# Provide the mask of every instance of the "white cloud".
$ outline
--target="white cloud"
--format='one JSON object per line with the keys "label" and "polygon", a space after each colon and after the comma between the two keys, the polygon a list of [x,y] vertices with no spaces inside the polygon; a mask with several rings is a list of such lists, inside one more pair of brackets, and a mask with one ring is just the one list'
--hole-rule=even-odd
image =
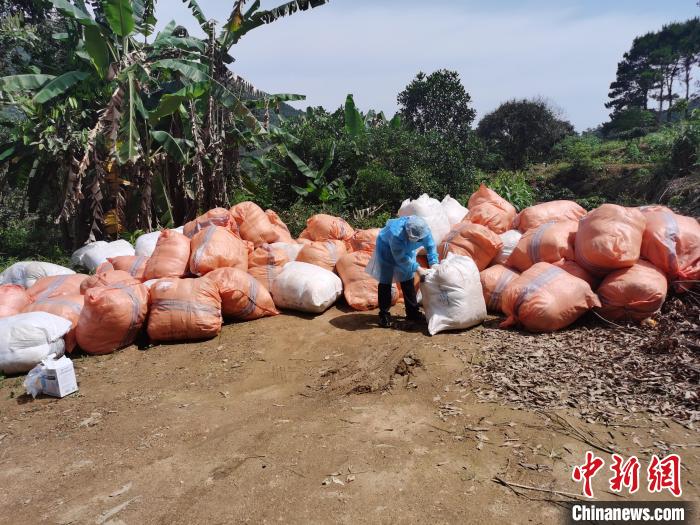
{"label": "white cloud", "polygon": [[[396,110],[396,94],[421,70],[429,72],[442,67],[459,71],[480,117],[508,98],[543,96],[559,106],[579,130],[594,126],[606,119],[605,103],[609,84],[614,78],[617,63],[636,35],[659,28],[666,21],[656,13],[633,12],[592,15],[550,4],[490,11],[458,3],[429,7],[424,3],[390,7],[380,2],[364,3],[335,0],[330,4],[257,29],[247,35],[232,51],[236,59],[233,69],[256,86],[269,92],[291,92],[307,94],[307,101],[296,106],[322,105],[331,110],[341,105],[347,93],[353,93],[360,108],[383,110],[389,115]],[[201,4],[208,16],[223,22],[228,14],[220,2],[202,0]],[[190,19],[182,5],[169,2],[167,15],[180,21]],[[159,11],[159,17],[166,23],[164,13]]]}

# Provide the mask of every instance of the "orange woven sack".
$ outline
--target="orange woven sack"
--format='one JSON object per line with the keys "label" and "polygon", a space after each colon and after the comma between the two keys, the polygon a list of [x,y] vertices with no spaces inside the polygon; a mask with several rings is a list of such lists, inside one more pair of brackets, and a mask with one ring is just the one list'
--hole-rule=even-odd
{"label": "orange woven sack", "polygon": [[497,234],[501,234],[510,229],[517,213],[515,207],[492,190],[487,187],[482,183],[477,191],[473,193],[468,202],[469,214],[465,220],[486,226]]}
{"label": "orange woven sack", "polygon": [[87,353],[97,355],[107,354],[129,345],[134,341],[145,320],[148,313],[148,290],[142,283],[131,286],[124,286],[98,287],[87,290],[84,296],[84,305],[77,324],[76,333],[78,345]]}
{"label": "orange woven sack", "polygon": [[374,229],[360,230],[356,230],[354,235],[350,240],[351,249],[354,251],[365,251],[372,252],[375,250],[377,239],[381,230],[380,228],[372,228]]}
{"label": "orange woven sack", "polygon": [[[374,309],[378,307],[378,281],[364,271],[372,255],[371,251],[359,250],[352,253],[347,254],[340,258],[337,264],[336,269],[343,283],[344,296],[349,306],[356,310],[365,311]],[[397,285],[392,285],[392,305],[398,301],[399,295]]]}
{"label": "orange woven sack", "polygon": [[[646,218],[646,225],[643,236],[641,248],[641,256],[647,259],[666,274],[677,292],[684,292],[693,288],[700,279],[700,223],[694,218],[676,214],[667,208],[661,207],[649,207],[640,209]],[[694,283],[685,281],[695,281]]]}
{"label": "orange woven sack", "polygon": [[453,226],[452,229],[441,243],[437,247],[438,254],[441,260],[447,259],[448,253],[453,253],[457,255],[468,256],[472,258],[480,271],[485,269],[495,257],[503,245],[502,239],[488,228],[482,225],[464,221]]}
{"label": "orange woven sack", "polygon": [[338,261],[341,257],[347,254],[346,244],[342,241],[336,240],[329,240],[327,241],[314,241],[308,244],[305,244],[298,254],[295,261],[304,262],[316,265],[333,272]]}
{"label": "orange woven sack", "polygon": [[550,332],[567,327],[590,309],[601,305],[599,299],[586,282],[549,263],[543,262],[534,265],[509,283],[502,295],[502,310],[509,317],[499,325],[503,328],[519,324],[527,330],[533,332]]}
{"label": "orange woven sack", "polygon": [[22,286],[18,285],[2,285],[0,288],[0,318],[7,317],[21,313],[24,308],[31,304],[32,298]]}
{"label": "orange woven sack", "polygon": [[141,281],[144,274],[146,265],[149,259],[149,256],[118,256],[120,257],[108,258],[108,262],[112,265],[112,269],[117,270],[126,271],[133,277]]}
{"label": "orange woven sack", "polygon": [[234,268],[221,268],[208,273],[205,277],[217,283],[222,303],[222,313],[224,317],[247,321],[269,316],[279,315],[279,313],[275,306],[270,293],[253,277],[244,271]]}
{"label": "orange woven sack", "polygon": [[281,273],[283,267],[289,260],[287,253],[284,249],[276,247],[272,247],[268,244],[263,244],[248,255],[248,273],[256,279],[268,290],[272,290],[272,284],[277,276]]}
{"label": "orange woven sack", "polygon": [[503,292],[510,282],[520,275],[519,273],[510,269],[503,265],[496,264],[480,272],[480,278],[484,297],[488,310],[494,312],[501,312],[502,308],[501,304]]}
{"label": "orange woven sack", "polygon": [[347,222],[340,218],[325,214],[317,214],[310,217],[307,221],[307,225],[300,235],[300,239],[307,239],[313,241],[342,240],[346,245],[351,250],[350,240],[355,232],[354,230]]}
{"label": "orange woven sack", "polygon": [[148,335],[152,341],[199,340],[214,337],[219,334],[222,326],[221,307],[221,299],[216,281],[206,278],[184,279],[169,278],[160,280],[151,287],[149,301],[150,311],[147,328]]}
{"label": "orange woven sack", "polygon": [[516,217],[513,222],[513,226],[521,232],[524,233],[531,229],[536,228],[546,223],[564,221],[566,220],[577,221],[587,214],[586,210],[575,202],[567,200],[555,200],[528,207],[522,210]]}
{"label": "orange woven sack", "polygon": [[189,264],[190,252],[190,238],[173,230],[166,229],[162,231],[158,239],[155,250],[146,264],[143,277],[143,281],[168,277],[181,277],[187,274]]}
{"label": "orange woven sack", "polygon": [[[226,228],[230,228],[232,225],[232,219],[229,210],[222,208],[214,208],[196,218],[192,221],[185,224],[183,228],[183,234],[189,238],[191,238],[200,231],[212,225]],[[235,225],[232,229],[232,231],[236,232]]]}
{"label": "orange woven sack", "polygon": [[506,264],[522,272],[526,270],[536,263],[541,262],[557,263],[563,259],[570,260],[575,259],[575,240],[578,227],[578,221],[568,221],[546,223],[536,228],[530,229],[523,235],[507,260]]}
{"label": "orange woven sack", "polygon": [[246,272],[248,263],[248,252],[245,242],[233,235],[229,229],[217,226],[209,226],[193,236],[191,242],[191,254],[189,264],[190,272],[195,275],[202,276],[217,268],[234,267]]}
{"label": "orange woven sack", "polygon": [[632,266],[639,260],[642,238],[646,221],[643,214],[637,208],[628,208],[612,204],[604,204],[584,216],[580,221],[575,243],[575,259],[577,263],[593,274],[602,276],[614,270]]}
{"label": "orange woven sack", "polygon": [[85,294],[88,289],[99,287],[106,287],[118,285],[129,286],[141,283],[139,282],[141,281],[133,277],[127,272],[119,270],[111,270],[93,275],[83,281],[80,287],[80,293]]}
{"label": "orange woven sack", "polygon": [[287,226],[281,219],[277,213],[269,209],[265,211],[265,212],[277,236],[276,242],[294,243],[295,242],[291,235]]}
{"label": "orange woven sack", "polygon": [[81,292],[81,285],[90,276],[82,274],[72,274],[68,275],[62,275],[42,278],[38,279],[34,285],[26,290],[32,300],[36,300],[61,295],[79,295]]}
{"label": "orange woven sack", "polygon": [[650,317],[660,309],[666,298],[668,286],[665,274],[649,262],[642,260],[631,267],[615,271],[607,275],[596,291],[602,305],[598,310],[599,314],[606,319],[616,321],[638,322]]}
{"label": "orange woven sack", "polygon": [[40,299],[24,308],[23,313],[36,312],[46,312],[69,320],[72,324],[71,330],[64,336],[65,346],[66,352],[72,352],[77,344],[76,335],[76,329],[78,322],[84,303],[84,296],[79,295],[63,295]]}
{"label": "orange woven sack", "polygon": [[596,277],[576,263],[575,261],[563,259],[552,264],[563,269],[572,275],[586,281],[594,291],[600,283],[600,278]]}
{"label": "orange woven sack", "polygon": [[[266,243],[271,243],[291,239],[291,236],[282,221],[270,210],[274,217],[264,211],[257,204],[247,201],[235,205],[230,210],[231,215],[233,220],[237,225],[242,239],[252,242],[256,246]],[[286,235],[280,235],[282,229],[286,230]],[[274,224],[272,220],[278,221]]]}

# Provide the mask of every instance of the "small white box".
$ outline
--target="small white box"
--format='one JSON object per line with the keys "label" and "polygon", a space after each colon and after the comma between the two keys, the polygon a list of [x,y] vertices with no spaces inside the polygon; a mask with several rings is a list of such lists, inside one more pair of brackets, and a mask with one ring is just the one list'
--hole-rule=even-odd
{"label": "small white box", "polygon": [[45,366],[41,374],[41,381],[42,393],[61,398],[78,390],[78,386],[72,361],[64,356],[58,358],[44,361]]}

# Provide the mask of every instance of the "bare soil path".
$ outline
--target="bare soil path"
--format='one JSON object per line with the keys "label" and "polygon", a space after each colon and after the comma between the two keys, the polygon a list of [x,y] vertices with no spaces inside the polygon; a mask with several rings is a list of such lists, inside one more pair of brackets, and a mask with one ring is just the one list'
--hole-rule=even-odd
{"label": "bare soil path", "polygon": [[[108,356],[75,359],[81,392],[61,400],[45,397],[33,400],[22,393],[21,378],[8,378],[0,384],[0,523],[194,524],[255,523],[557,523],[563,511],[555,493],[507,488],[493,478],[523,485],[580,494],[580,486],[571,481],[571,466],[583,462],[585,450],[614,449],[626,456],[656,447],[659,443],[682,455],[684,500],[699,500],[698,433],[665,418],[622,417],[605,425],[582,421],[568,408],[554,412],[514,409],[502,401],[486,402],[476,394],[471,365],[483,345],[485,328],[431,337],[409,328],[388,331],[376,328],[374,315],[333,308],[319,317],[283,315],[254,322],[225,326],[219,339],[199,343],[155,346],[142,351],[135,346]],[[608,472],[595,478],[594,486],[600,499],[619,499],[606,491]],[[633,499],[653,499],[642,489]],[[596,450],[609,464],[610,454]]]}

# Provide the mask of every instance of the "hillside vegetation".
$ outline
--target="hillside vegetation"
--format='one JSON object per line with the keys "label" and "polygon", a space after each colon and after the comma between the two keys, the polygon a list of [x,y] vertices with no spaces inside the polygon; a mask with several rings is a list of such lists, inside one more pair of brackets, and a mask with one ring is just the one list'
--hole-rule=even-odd
{"label": "hillside vegetation", "polygon": [[123,238],[131,240],[144,231],[180,225],[212,207],[250,200],[277,211],[296,235],[308,216],[319,211],[343,216],[356,227],[382,226],[404,199],[425,193],[441,198],[448,193],[463,202],[484,181],[520,209],[540,201],[571,198],[590,210],[606,201],[632,206],[659,201],[687,215],[700,215],[700,115],[694,79],[700,55],[700,35],[698,19],[669,25],[636,39],[621,61],[610,91],[610,121],[579,135],[563,115],[542,99],[512,99],[478,120],[471,97],[456,71],[419,72],[398,96],[399,111],[391,118],[374,110],[356,107],[351,94],[335,112],[318,107],[295,113],[286,103],[304,96],[264,93],[230,70],[236,44],[247,32],[297,12],[321,6],[325,1],[297,0],[268,11],[236,1],[226,24],[216,28],[194,0],[183,0],[207,37],[195,38],[174,20],[156,34],[154,3],[134,0],[93,1],[87,11],[81,1],[0,2],[0,43],[9,51],[0,64],[0,268],[17,259],[42,258],[66,262],[65,255],[89,240]]}

